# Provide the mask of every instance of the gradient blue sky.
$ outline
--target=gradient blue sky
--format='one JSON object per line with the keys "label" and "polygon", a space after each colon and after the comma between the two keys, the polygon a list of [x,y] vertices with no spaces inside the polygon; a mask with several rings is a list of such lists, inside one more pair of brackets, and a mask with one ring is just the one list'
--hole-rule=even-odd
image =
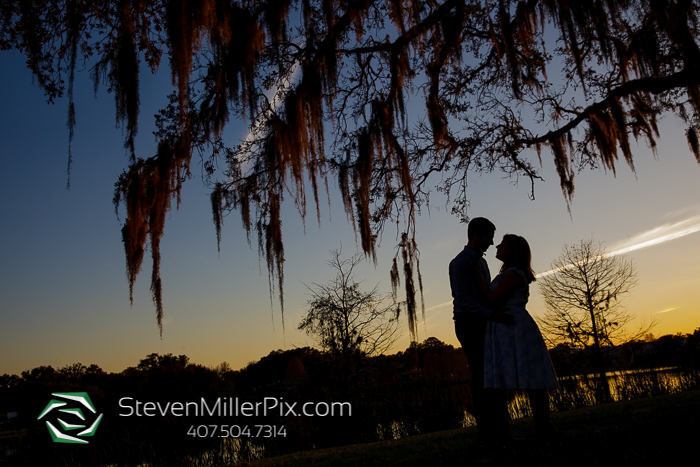
{"label": "gradient blue sky", "polygon": [[[322,205],[323,220],[320,229],[313,218],[307,219],[306,232],[291,201],[284,205],[285,277],[285,332],[277,300],[271,309],[265,265],[259,263],[256,250],[249,248],[237,212],[225,219],[221,253],[217,252],[208,196],[197,161],[192,167],[194,178],[185,183],[182,206],[169,214],[161,250],[165,313],[163,340],[159,335],[149,291],[151,262],[146,260],[130,307],[119,221],[113,213],[113,184],[127,164],[121,129],[115,129],[113,98],[102,88],[95,101],[87,73],[79,73],[76,84],[77,121],[70,192],[66,190],[67,139],[65,98],[49,106],[18,53],[0,53],[0,159],[3,167],[0,198],[0,373],[17,373],[41,365],[96,364],[108,371],[121,371],[152,352],[187,354],[193,362],[214,366],[226,360],[235,369],[272,351],[315,344],[313,339],[296,330],[309,297],[305,284],[323,283],[334,273],[326,264],[330,250],[341,246],[348,256],[359,250],[352,229],[347,223],[335,186],[331,184],[332,209]],[[623,303],[641,320],[657,319],[654,335],[691,331],[700,326],[700,232],[700,167],[688,150],[682,126],[670,116],[662,121],[657,159],[643,144],[634,148],[636,173],[621,163],[616,176],[600,171],[579,173],[570,217],[548,151],[543,152],[544,183],[537,184],[535,201],[528,200],[529,182],[516,185],[497,174],[469,176],[470,216],[487,216],[498,226],[497,236],[516,232],[531,241],[535,271],[546,271],[565,244],[593,237],[612,251],[676,233],[678,238],[627,253],[639,270],[639,284]],[[425,209],[418,223],[418,238],[425,289],[426,319],[419,324],[419,339],[434,336],[455,346],[447,265],[465,244],[465,226],[449,215],[442,199],[435,195],[429,216]],[[152,115],[164,104],[171,84],[167,68],[156,76],[142,75],[142,103],[137,154],[146,158],[155,152]],[[397,241],[393,230],[383,233],[377,267],[363,263],[356,276],[368,289],[380,282],[380,290],[389,291],[389,270]],[[545,309],[535,286],[528,309],[536,317]],[[246,124],[232,122],[227,136],[233,139],[245,137]],[[409,343],[404,320],[404,334],[392,350],[403,350]],[[486,255],[492,271],[499,269],[493,248]]]}

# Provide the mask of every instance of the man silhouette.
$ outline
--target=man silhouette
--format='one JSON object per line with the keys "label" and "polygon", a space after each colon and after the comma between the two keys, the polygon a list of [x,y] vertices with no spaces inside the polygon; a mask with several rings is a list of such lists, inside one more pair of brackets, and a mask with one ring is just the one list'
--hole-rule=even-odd
{"label": "man silhouette", "polygon": [[492,310],[484,304],[483,292],[479,288],[476,275],[480,272],[487,284],[491,281],[489,269],[483,255],[493,243],[496,226],[486,218],[476,217],[469,222],[467,231],[468,243],[460,253],[450,262],[449,269],[450,284],[453,298],[453,309],[456,335],[467,357],[472,376],[471,385],[473,407],[479,438],[483,442],[505,441],[508,437],[508,416],[506,394],[503,389],[484,389],[484,344],[486,325],[488,320],[511,324],[513,318],[502,310]]}

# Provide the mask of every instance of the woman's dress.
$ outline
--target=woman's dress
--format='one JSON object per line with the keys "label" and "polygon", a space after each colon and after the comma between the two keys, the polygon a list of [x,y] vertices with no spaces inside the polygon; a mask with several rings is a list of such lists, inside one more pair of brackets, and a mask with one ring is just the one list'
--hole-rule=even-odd
{"label": "woman's dress", "polygon": [[[529,286],[523,272],[516,268],[510,268],[521,274],[526,284],[517,290],[502,308],[507,308],[507,313],[514,317],[514,323],[510,325],[489,321],[486,329],[484,355],[484,388],[552,389],[560,387],[546,346],[537,325],[525,308],[529,295]],[[510,269],[495,277],[490,286],[491,290],[495,290],[500,280]]]}

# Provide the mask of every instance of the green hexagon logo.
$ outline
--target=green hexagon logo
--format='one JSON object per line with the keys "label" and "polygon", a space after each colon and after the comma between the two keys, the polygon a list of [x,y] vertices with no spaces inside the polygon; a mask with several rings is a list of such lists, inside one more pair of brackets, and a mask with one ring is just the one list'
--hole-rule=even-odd
{"label": "green hexagon logo", "polygon": [[[97,415],[95,408],[87,392],[52,393],[51,395],[60,399],[52,399],[38,417],[37,421],[47,416],[45,423],[54,442],[61,443],[88,444],[88,441],[81,438],[92,437],[95,433],[104,415],[102,414]],[[86,416],[85,409],[89,412]]]}

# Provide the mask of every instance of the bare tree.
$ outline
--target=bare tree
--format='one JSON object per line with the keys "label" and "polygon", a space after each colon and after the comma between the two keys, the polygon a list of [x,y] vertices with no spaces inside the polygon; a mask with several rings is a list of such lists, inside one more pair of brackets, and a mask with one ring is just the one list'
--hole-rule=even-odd
{"label": "bare tree", "polygon": [[[298,326],[298,330],[303,330],[309,335],[313,335],[324,350],[343,355],[358,353],[369,355],[381,354],[388,350],[399,337],[398,330],[400,306],[388,295],[381,296],[376,285],[370,292],[363,292],[354,278],[354,268],[363,260],[359,254],[347,259],[341,259],[341,250],[333,250],[331,260],[327,262],[336,272],[336,277],[324,285],[314,283],[312,287],[307,286],[313,295],[308,302],[309,310]],[[390,299],[392,304],[383,306]]]}
{"label": "bare tree", "polygon": [[642,325],[635,333],[630,333],[627,326],[635,317],[621,305],[621,298],[637,284],[637,275],[633,261],[611,255],[600,245],[588,239],[573,245],[565,245],[560,256],[551,263],[551,271],[539,277],[539,288],[545,300],[546,310],[543,317],[537,321],[546,336],[553,344],[566,343],[574,347],[589,349],[593,352],[595,370],[599,377],[604,398],[609,400],[610,394],[605,375],[604,350],[639,337],[647,333],[654,324]]}

